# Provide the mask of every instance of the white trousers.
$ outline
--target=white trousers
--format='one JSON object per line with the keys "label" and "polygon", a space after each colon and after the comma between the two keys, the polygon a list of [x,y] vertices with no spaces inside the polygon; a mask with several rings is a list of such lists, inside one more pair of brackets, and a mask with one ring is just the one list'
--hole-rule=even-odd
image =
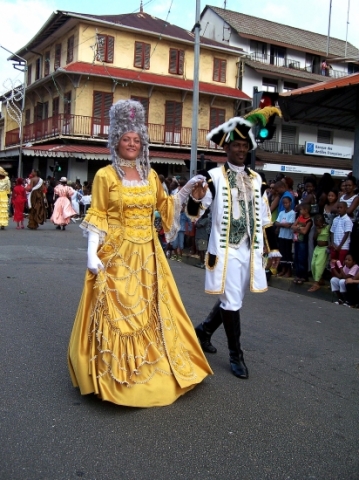
{"label": "white trousers", "polygon": [[330,281],[331,285],[331,289],[333,292],[338,291],[339,291],[342,293],[346,292],[345,279],[340,279],[336,277],[332,277]]}
{"label": "white trousers", "polygon": [[246,241],[237,249],[228,247],[228,257],[226,275],[224,293],[220,295],[221,308],[225,310],[236,311],[241,309],[245,291],[249,288],[250,274],[250,250],[248,246],[248,241]]}

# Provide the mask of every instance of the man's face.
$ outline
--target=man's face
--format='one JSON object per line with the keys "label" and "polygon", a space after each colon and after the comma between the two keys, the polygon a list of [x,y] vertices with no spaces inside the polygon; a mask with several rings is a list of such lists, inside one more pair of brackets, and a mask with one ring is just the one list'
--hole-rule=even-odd
{"label": "man's face", "polygon": [[226,151],[228,160],[231,164],[238,166],[242,166],[246,160],[247,154],[249,150],[249,143],[244,140],[235,140],[228,144],[225,144],[224,149]]}

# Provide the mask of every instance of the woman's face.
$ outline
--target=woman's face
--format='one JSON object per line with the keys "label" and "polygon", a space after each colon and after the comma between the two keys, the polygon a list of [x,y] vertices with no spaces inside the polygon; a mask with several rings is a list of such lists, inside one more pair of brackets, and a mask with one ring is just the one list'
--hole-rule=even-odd
{"label": "woman's face", "polygon": [[327,198],[329,203],[331,204],[336,202],[337,201],[337,197],[335,193],[331,191],[329,192],[328,193]]}
{"label": "woman's face", "polygon": [[118,153],[121,158],[128,160],[135,160],[139,155],[141,148],[141,142],[140,138],[138,134],[134,132],[128,132],[122,136],[119,142],[118,147]]}
{"label": "woman's face", "polygon": [[355,188],[354,183],[350,180],[346,180],[344,188],[344,190],[348,195],[348,193],[352,193],[353,192]]}
{"label": "woman's face", "polygon": [[314,185],[312,183],[308,182],[305,184],[305,188],[308,194],[313,192],[314,190]]}

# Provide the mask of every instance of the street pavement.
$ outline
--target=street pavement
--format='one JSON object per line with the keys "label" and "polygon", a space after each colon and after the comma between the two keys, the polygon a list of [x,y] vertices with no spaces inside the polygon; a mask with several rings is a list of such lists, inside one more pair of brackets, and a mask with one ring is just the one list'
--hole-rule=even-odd
{"label": "street pavement", "polygon": [[[215,374],[170,406],[150,409],[131,409],[103,402],[91,395],[82,397],[70,382],[66,360],[67,345],[81,291],[86,261],[86,241],[77,225],[71,224],[66,231],[58,231],[48,222],[37,231],[16,230],[13,224],[0,233],[0,325],[1,341],[0,440],[0,480],[7,480],[128,480],[226,479],[260,480],[359,480],[359,385],[359,311],[333,304],[327,301],[272,287],[264,294],[247,294],[242,312],[242,341],[250,376],[249,380],[239,380],[230,373],[224,332],[222,328],[212,337],[219,353],[207,356]],[[185,263],[171,262],[171,266],[185,305],[194,324],[202,320],[217,298],[204,294],[204,271]]]}

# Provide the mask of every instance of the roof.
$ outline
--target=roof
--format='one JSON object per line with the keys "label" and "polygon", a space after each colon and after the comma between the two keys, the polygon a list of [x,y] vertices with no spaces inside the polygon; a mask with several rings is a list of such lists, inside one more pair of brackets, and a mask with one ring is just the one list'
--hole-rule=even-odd
{"label": "roof", "polygon": [[[26,45],[16,52],[17,55],[24,56],[29,50],[34,50],[50,37],[53,37],[54,33],[72,19],[79,20],[101,24],[114,28],[123,28],[141,33],[153,34],[161,38],[171,38],[178,42],[179,41],[190,43],[194,43],[194,34],[189,31],[158,18],[142,12],[118,15],[95,15],[83,13],[68,12],[59,10],[53,13],[37,33]],[[226,45],[204,37],[200,37],[200,43],[205,46],[239,55],[242,52],[240,48]],[[9,58],[16,58],[12,56]]]}
{"label": "roof", "polygon": [[[64,71],[79,74],[84,74],[94,76],[98,76],[111,78],[116,81],[121,81],[139,83],[183,90],[193,92],[193,80],[184,80],[181,76],[157,75],[140,70],[139,72],[132,70],[106,66],[107,65],[98,65],[82,62],[76,62],[56,70],[59,72]],[[251,101],[250,97],[240,90],[235,88],[228,87],[220,83],[216,84],[212,84],[203,82],[199,82],[199,91],[203,94],[208,94],[216,96],[227,97]]]}
{"label": "roof", "polygon": [[321,128],[337,129],[351,131],[355,130],[356,119],[359,114],[359,72],[339,79],[335,79],[300,88],[292,91],[280,94],[278,100],[285,120],[300,123],[319,126]]}
{"label": "roof", "polygon": [[277,78],[280,74],[281,77],[287,77],[293,80],[307,81],[311,83],[316,80],[325,81],[325,79],[330,79],[330,77],[325,77],[302,70],[291,68],[275,66],[276,65],[267,64],[256,61],[245,59],[244,63],[250,67],[258,71],[264,72],[268,74],[274,74]]}
{"label": "roof", "polygon": [[[269,41],[273,44],[279,45],[290,46],[303,50],[319,54],[326,56],[327,46],[327,36],[301,29],[259,18],[233,11],[213,6],[207,6],[202,13],[201,18],[207,9],[211,9],[224,20],[240,35],[248,38],[259,39],[266,42]],[[329,56],[339,57],[343,57],[345,52],[346,41],[331,37],[329,48]],[[354,46],[350,43],[347,43],[347,57],[359,56],[359,49]]]}

